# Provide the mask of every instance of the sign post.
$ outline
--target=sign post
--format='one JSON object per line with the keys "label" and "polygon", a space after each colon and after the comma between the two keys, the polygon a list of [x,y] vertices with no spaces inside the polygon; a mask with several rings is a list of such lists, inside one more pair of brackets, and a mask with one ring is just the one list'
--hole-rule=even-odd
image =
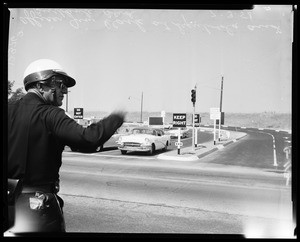
{"label": "sign post", "polygon": [[161,111],[161,116],[163,119],[163,125],[165,122],[165,117],[166,113],[163,109],[163,111]]}
{"label": "sign post", "polygon": [[180,134],[181,128],[178,128],[178,140],[177,144],[178,156],[180,153],[180,145],[181,147],[180,143],[181,145],[180,137],[181,139]]}
{"label": "sign post", "polygon": [[216,119],[214,119],[214,145],[216,145]]}
{"label": "sign post", "polygon": [[180,148],[183,144],[180,140],[180,133],[181,127],[186,127],[186,114],[184,113],[174,113],[173,116],[173,127],[178,127],[178,142],[175,143],[175,145],[177,146],[178,152],[178,156],[180,153]]}
{"label": "sign post", "polygon": [[[218,108],[210,108],[210,119],[213,119],[214,121],[214,146],[216,143],[216,120],[219,119],[220,121],[220,109]],[[219,134],[220,136],[220,131]]]}

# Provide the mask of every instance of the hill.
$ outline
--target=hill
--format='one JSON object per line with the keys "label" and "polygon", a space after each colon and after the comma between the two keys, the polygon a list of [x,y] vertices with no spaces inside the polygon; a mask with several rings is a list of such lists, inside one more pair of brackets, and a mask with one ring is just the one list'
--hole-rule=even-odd
{"label": "hill", "polygon": [[[292,124],[292,114],[290,113],[263,112],[261,113],[225,113],[225,120],[224,125],[231,126],[244,127],[263,128],[278,129],[287,130],[291,130]],[[140,112],[129,112],[126,117],[126,122],[140,122],[142,118],[142,121],[148,121],[148,117],[154,117],[161,116],[161,112],[143,112],[142,116]],[[108,115],[108,112],[94,111],[84,111],[84,117],[87,118],[91,117],[102,118]],[[201,119],[201,124],[205,125],[209,124],[213,124],[213,120],[210,120],[210,116],[208,112],[204,113],[200,113]],[[173,119],[173,113],[166,113],[165,118],[165,123],[172,123]],[[187,112],[187,124],[192,124],[192,114]],[[72,117],[73,117],[73,113],[69,112]]]}

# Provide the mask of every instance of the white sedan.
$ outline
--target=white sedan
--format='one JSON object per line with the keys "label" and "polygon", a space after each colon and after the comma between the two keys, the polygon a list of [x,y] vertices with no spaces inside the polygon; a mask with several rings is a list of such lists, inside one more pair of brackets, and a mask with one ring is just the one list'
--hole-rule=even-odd
{"label": "white sedan", "polygon": [[[165,132],[171,136],[171,138],[178,138],[179,132],[178,128],[173,128]],[[181,128],[180,131],[180,138],[187,138],[189,135],[189,130],[186,128]]]}
{"label": "white sedan", "polygon": [[118,145],[118,149],[120,150],[122,154],[126,154],[128,150],[129,151],[139,151],[146,152],[150,154],[152,154],[157,150],[167,150],[167,147],[171,145],[170,135],[165,134],[163,130],[158,128],[144,127],[137,127],[133,129],[132,128],[131,134],[127,135],[124,135],[120,136],[118,142],[117,140]]}

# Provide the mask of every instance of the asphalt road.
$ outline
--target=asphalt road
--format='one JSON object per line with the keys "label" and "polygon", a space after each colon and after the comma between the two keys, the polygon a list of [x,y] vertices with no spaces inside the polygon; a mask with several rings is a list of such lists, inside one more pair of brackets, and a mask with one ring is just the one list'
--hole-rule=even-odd
{"label": "asphalt road", "polygon": [[284,148],[291,145],[291,135],[289,132],[276,130],[266,129],[240,128],[232,127],[228,127],[227,130],[231,130],[235,131],[246,132],[247,136],[242,139],[237,143],[230,145],[230,153],[225,149],[221,151],[212,154],[202,159],[203,162],[209,162],[228,165],[232,165],[252,167],[256,167],[258,168],[284,170],[284,165],[287,161],[285,151],[284,153]]}
{"label": "asphalt road", "polygon": [[[156,158],[159,152],[153,156],[134,154],[122,156],[118,150],[111,150],[90,154],[77,153],[66,150],[63,154],[63,165],[61,169],[61,189],[60,194],[65,201],[65,217],[68,232],[100,233],[131,233],[212,234],[239,234],[252,237],[280,237],[291,236],[292,220],[291,187],[286,184],[282,173],[274,171],[274,165],[273,138],[263,130],[249,130],[247,137],[199,160],[186,162],[160,160]],[[273,134],[276,146],[275,150],[278,166],[281,167],[285,161],[285,155],[282,150],[291,136],[285,132],[267,131]],[[188,137],[185,142],[190,142]]]}

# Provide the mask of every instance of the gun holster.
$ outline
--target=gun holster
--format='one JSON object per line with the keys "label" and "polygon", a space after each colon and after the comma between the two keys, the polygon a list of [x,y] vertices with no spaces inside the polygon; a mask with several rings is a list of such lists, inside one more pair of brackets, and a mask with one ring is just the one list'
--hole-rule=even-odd
{"label": "gun holster", "polygon": [[8,181],[8,185],[7,189],[8,189],[7,193],[8,201],[8,205],[14,205],[17,198],[20,194],[22,189],[21,182],[19,179],[10,179],[9,177]]}
{"label": "gun holster", "polygon": [[8,210],[8,228],[12,227],[14,225],[15,215],[15,203],[22,191],[22,182],[18,179],[12,179],[8,178],[7,194]]}

